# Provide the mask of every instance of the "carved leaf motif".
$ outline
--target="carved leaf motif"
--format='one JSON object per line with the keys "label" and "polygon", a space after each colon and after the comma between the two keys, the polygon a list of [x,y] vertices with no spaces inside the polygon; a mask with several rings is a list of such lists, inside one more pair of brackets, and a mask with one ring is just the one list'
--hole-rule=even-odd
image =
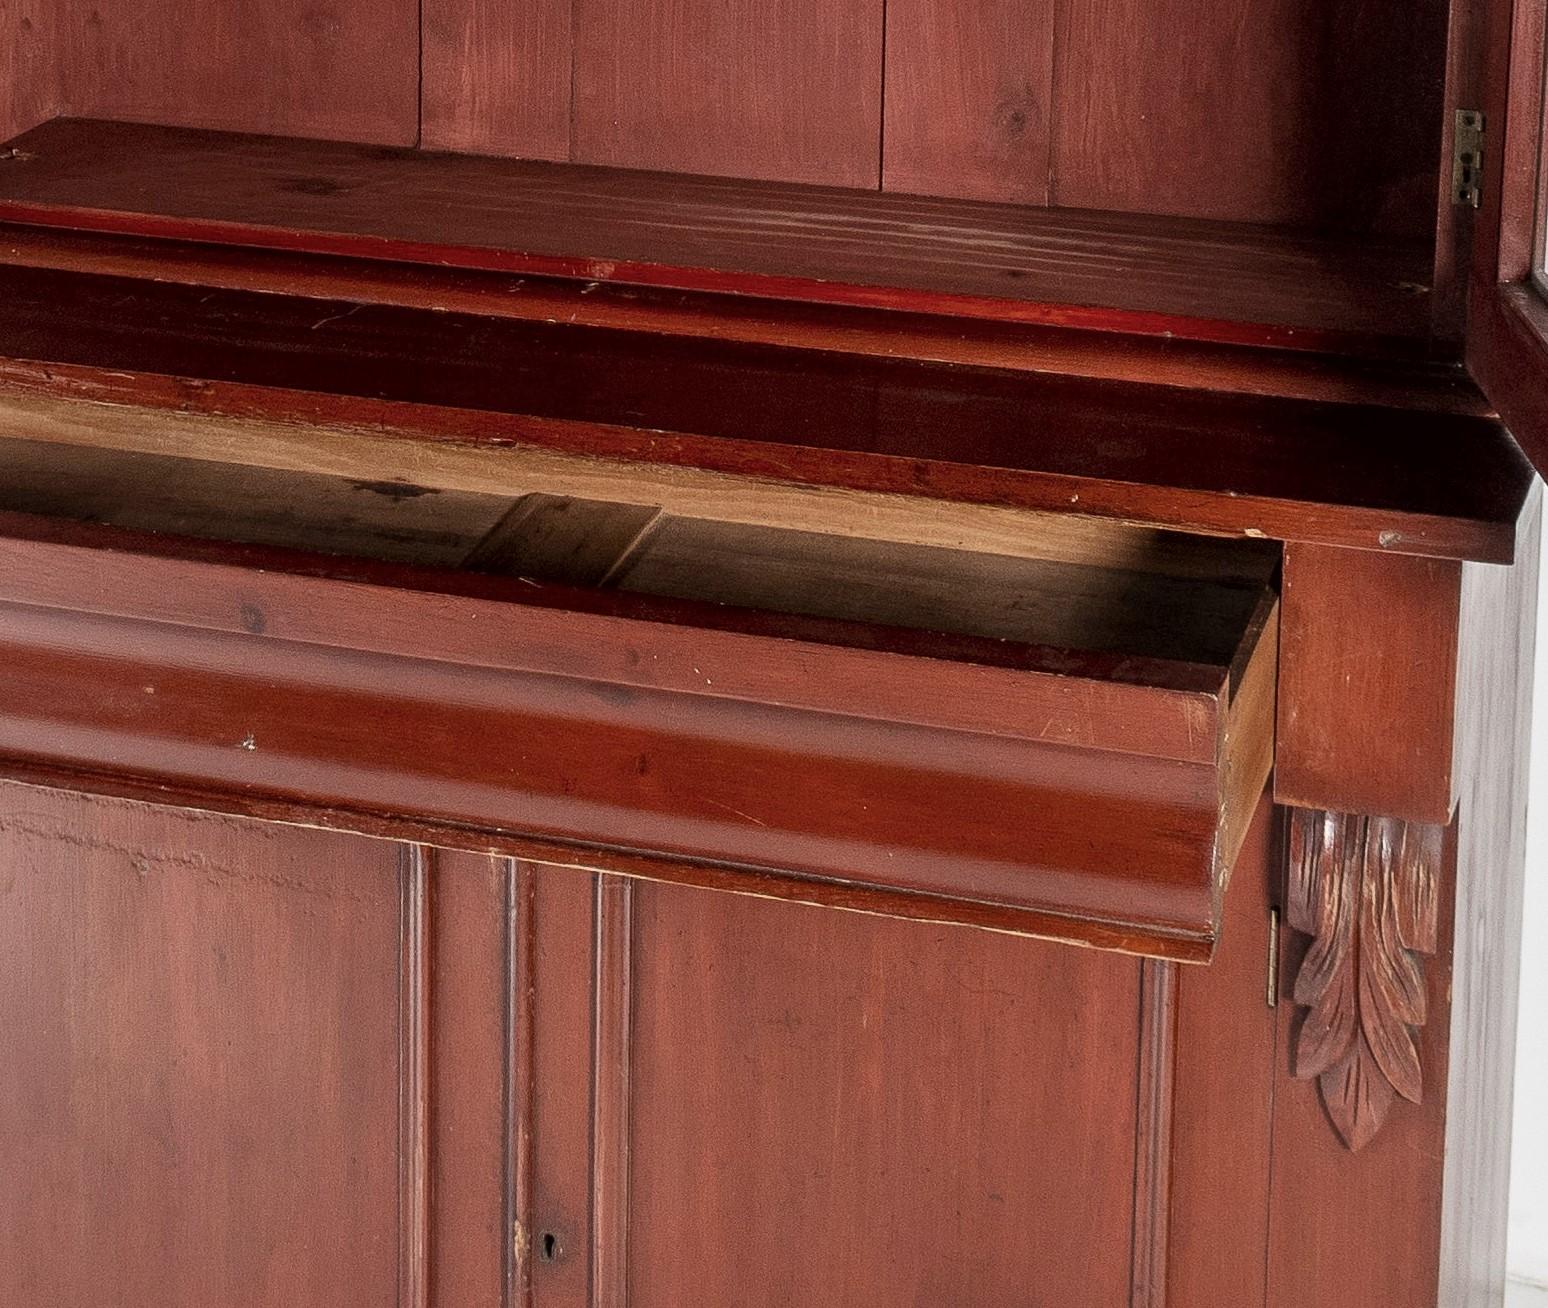
{"label": "carved leaf motif", "polygon": [[1362,1039],[1357,1041],[1351,1056],[1337,1067],[1322,1074],[1319,1083],[1324,1103],[1335,1128],[1350,1150],[1359,1150],[1373,1138],[1385,1120],[1394,1098],[1393,1089],[1375,1063]]}
{"label": "carved leaf motif", "polygon": [[1426,1020],[1427,998],[1420,954],[1434,952],[1438,934],[1438,885],[1445,829],[1389,819],[1299,810],[1292,817],[1287,915],[1290,926],[1313,937],[1293,988],[1294,1001],[1307,1009],[1295,1045],[1295,1075],[1318,1078],[1325,1106],[1337,1131],[1351,1149],[1360,1149],[1379,1130],[1397,1095],[1416,1103],[1422,1098],[1422,1072],[1416,1031]]}

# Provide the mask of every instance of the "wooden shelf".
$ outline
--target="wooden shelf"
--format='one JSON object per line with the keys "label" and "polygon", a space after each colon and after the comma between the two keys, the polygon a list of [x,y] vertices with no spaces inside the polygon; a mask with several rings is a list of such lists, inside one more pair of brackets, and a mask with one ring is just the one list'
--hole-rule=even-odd
{"label": "wooden shelf", "polygon": [[0,221],[125,235],[842,305],[891,308],[971,319],[1058,325],[1279,347],[1389,354],[1414,353],[1430,328],[1430,251],[1423,247],[1317,235],[1295,229],[913,197],[864,191],[639,172],[62,118],[22,135],[0,165]]}
{"label": "wooden shelf", "polygon": [[228,444],[269,449],[278,466],[308,471],[365,442],[375,476],[445,489],[484,490],[563,461],[571,481],[531,488],[608,498],[600,485],[671,481],[679,493],[711,495],[721,510],[740,499],[733,478],[820,499],[833,517],[894,514],[911,531],[994,531],[1011,540],[1019,529],[1003,514],[1054,512],[1201,531],[1508,563],[1533,472],[1502,426],[1490,418],[1057,376],[800,349],[15,267],[5,271],[0,334],[13,361],[0,366],[0,418],[9,434],[74,439],[111,423],[142,452],[174,453]]}

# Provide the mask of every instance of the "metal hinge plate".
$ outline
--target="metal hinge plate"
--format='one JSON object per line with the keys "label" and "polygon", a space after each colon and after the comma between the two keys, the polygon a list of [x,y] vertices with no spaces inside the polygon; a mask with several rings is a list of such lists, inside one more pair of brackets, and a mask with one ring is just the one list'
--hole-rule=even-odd
{"label": "metal hinge plate", "polygon": [[1460,109],[1455,112],[1453,154],[1452,198],[1455,205],[1478,209],[1481,205],[1482,192],[1483,146],[1485,128],[1485,115],[1478,110]]}

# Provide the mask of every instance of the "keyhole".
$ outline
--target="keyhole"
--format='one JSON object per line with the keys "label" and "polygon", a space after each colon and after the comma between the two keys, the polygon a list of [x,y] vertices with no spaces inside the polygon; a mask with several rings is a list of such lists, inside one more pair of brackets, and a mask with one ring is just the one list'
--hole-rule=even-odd
{"label": "keyhole", "polygon": [[558,1255],[559,1249],[557,1237],[551,1232],[545,1232],[540,1239],[540,1259],[545,1262],[553,1262]]}

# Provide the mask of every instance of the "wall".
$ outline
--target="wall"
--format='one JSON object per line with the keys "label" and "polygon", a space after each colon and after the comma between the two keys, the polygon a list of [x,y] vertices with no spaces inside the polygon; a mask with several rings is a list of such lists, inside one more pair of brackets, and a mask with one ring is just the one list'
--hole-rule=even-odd
{"label": "wall", "polygon": [[1531,791],[1530,795],[1525,922],[1515,1110],[1509,1262],[1512,1277],[1548,1286],[1548,588],[1545,584],[1539,615]]}

